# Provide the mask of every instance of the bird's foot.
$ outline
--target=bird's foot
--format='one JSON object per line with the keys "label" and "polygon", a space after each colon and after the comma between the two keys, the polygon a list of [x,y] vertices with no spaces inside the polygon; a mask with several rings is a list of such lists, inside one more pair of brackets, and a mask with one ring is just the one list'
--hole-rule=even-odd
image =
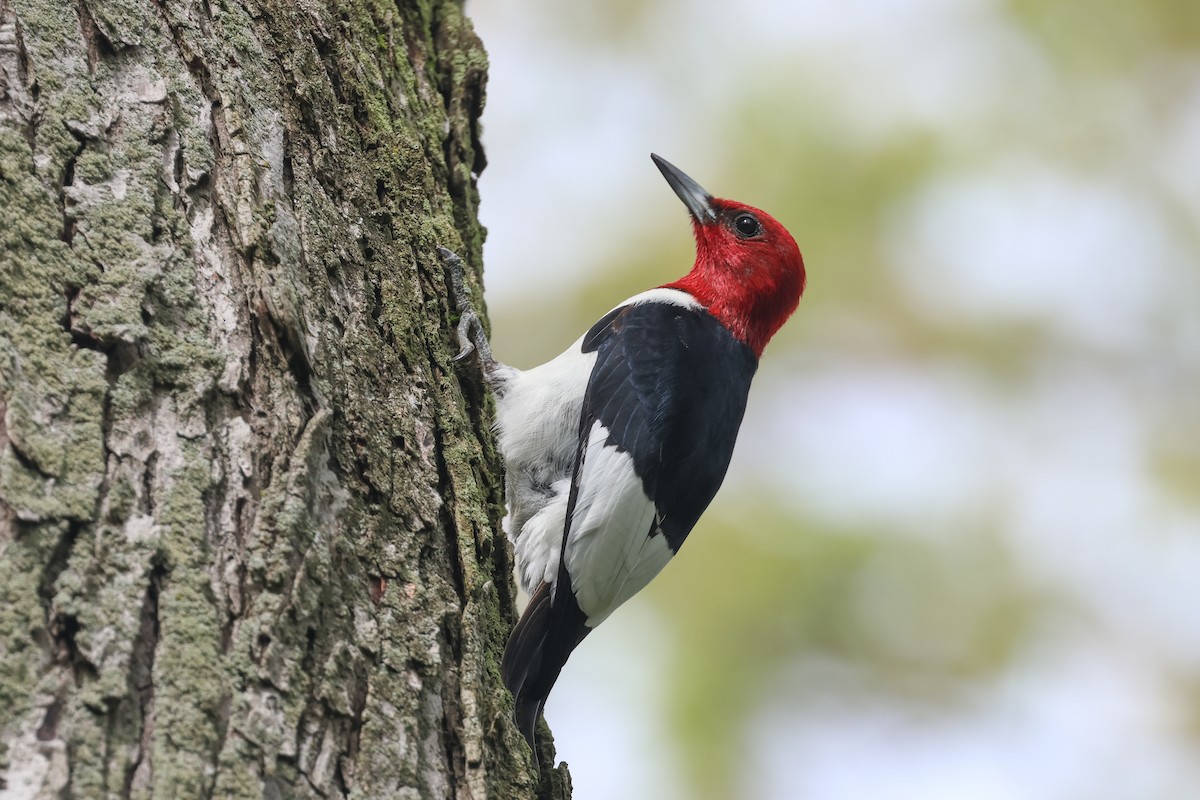
{"label": "bird's foot", "polygon": [[479,352],[481,360],[486,360],[485,353],[490,357],[488,342],[484,334],[480,318],[471,310],[461,312],[457,332],[458,339],[461,349],[454,357],[454,361],[461,361],[475,352]]}
{"label": "bird's foot", "polygon": [[469,290],[466,283],[466,268],[461,258],[451,250],[438,246],[438,251],[449,274],[455,302],[460,314],[457,330],[457,337],[461,349],[453,360],[460,361],[470,356],[473,352],[477,353],[486,376],[490,377],[497,371],[498,365],[493,358],[489,343],[480,318],[474,310]]}

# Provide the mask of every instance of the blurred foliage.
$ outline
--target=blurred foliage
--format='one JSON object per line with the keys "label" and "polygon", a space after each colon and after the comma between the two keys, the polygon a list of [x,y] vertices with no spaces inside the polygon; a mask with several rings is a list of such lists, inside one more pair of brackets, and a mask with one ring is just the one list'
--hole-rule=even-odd
{"label": "blurred foliage", "polygon": [[798,658],[819,653],[868,668],[873,687],[926,700],[946,701],[946,687],[954,681],[983,677],[1003,668],[1034,618],[1034,610],[1049,602],[1022,585],[999,541],[981,530],[947,548],[940,543],[882,538],[877,530],[828,530],[762,505],[761,498],[743,497],[724,502],[704,519],[678,558],[681,566],[667,571],[647,591],[671,623],[676,644],[666,671],[674,677],[667,705],[672,734],[687,742],[687,773],[693,777],[694,798],[728,798],[737,794],[730,782],[749,755],[742,748],[746,711],[776,703],[771,691],[776,670]]}
{"label": "blurred foliage", "polygon": [[[869,109],[890,87],[853,84],[810,55],[749,48],[745,66],[726,58],[721,69],[745,71],[737,92],[711,100],[720,113],[698,128],[720,160],[693,172],[710,190],[763,207],[789,225],[805,253],[810,285],[800,310],[764,355],[763,372],[801,363],[870,364],[881,355],[901,365],[951,365],[990,389],[996,407],[1007,408],[1019,398],[1039,409],[1048,375],[1085,376],[1108,394],[1064,393],[1086,405],[1055,409],[1064,422],[1109,404],[1131,403],[1136,452],[1129,459],[1178,514],[1200,510],[1200,337],[1194,324],[1168,315],[1200,309],[1200,195],[1142,157],[1161,148],[1183,104],[1200,102],[1200,3],[1177,0],[1011,0],[1001,4],[975,3],[963,15],[1008,42],[991,68],[1001,77],[957,116],[954,109],[860,125],[842,95]],[[796,498],[751,492],[752,480],[725,489],[679,556],[638,602],[651,604],[671,629],[668,663],[662,664],[662,709],[685,770],[688,798],[738,798],[750,758],[747,733],[791,669],[818,658],[846,665],[860,691],[953,707],[963,687],[980,687],[1013,667],[1028,646],[1066,616],[1105,637],[1118,625],[1046,565],[1032,570],[1011,532],[1029,521],[1003,503],[1023,491],[1036,512],[1059,488],[1031,484],[999,489],[955,538],[919,535],[910,522],[863,515],[859,523],[801,512]],[[895,264],[896,215],[924,188],[947,176],[967,176],[1013,152],[1092,186],[1114,187],[1148,206],[1179,246],[1152,330],[1122,352],[1055,334],[1055,317],[973,320],[914,303],[905,284],[918,279]],[[547,361],[620,298],[675,278],[693,257],[687,227],[682,215],[646,221],[601,267],[581,257],[573,289],[550,296],[532,291],[492,307],[497,352],[520,367]],[[663,0],[653,3],[592,4],[539,19],[547,34],[621,60],[626,71],[678,69],[670,44],[686,35],[688,4]],[[1196,735],[1198,672],[1163,642],[1138,653],[1169,679]],[[1091,524],[1086,501],[1064,511],[1064,537]],[[868,5],[873,13],[904,16],[905,4]],[[1034,476],[1044,454],[1036,448],[1022,455]],[[1095,540],[1078,557],[1085,563],[1110,544]],[[1079,502],[1072,477],[1066,476],[1062,503]],[[694,13],[733,14],[729,7],[702,3]],[[804,2],[790,14],[837,14]],[[829,687],[789,685],[789,691],[818,693]],[[929,509],[930,520],[947,526],[942,510]]]}
{"label": "blurred foliage", "polygon": [[1200,6],[1188,0],[1150,0],[1132,4],[1121,0],[1010,0],[1008,8],[1016,21],[1047,55],[1066,68],[1076,71],[1085,78],[1100,74],[1119,75],[1142,65],[1145,59],[1153,57],[1166,49],[1193,51],[1200,47]]}

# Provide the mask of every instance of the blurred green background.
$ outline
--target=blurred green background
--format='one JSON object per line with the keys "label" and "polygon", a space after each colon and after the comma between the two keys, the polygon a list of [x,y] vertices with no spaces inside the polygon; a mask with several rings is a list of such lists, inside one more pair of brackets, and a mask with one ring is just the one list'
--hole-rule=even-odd
{"label": "blurred green background", "polygon": [[492,58],[484,137],[490,163],[482,178],[487,294],[498,357],[523,368],[551,359],[620,299],[685,273],[693,257],[687,215],[647,157],[658,151],[710,190],[766,209],[791,229],[807,259],[810,286],[797,314],[765,352],[727,484],[682,551],[658,580],[598,629],[572,657],[546,711],[580,799],[844,798],[1153,800],[1200,797],[1200,3],[1192,1],[872,0],[727,3],[662,0],[567,4],[541,0],[491,0],[467,5]]}

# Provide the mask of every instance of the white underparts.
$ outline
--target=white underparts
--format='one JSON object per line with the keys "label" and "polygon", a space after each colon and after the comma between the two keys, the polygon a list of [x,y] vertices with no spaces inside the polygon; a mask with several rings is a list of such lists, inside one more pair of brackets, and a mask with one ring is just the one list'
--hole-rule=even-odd
{"label": "white underparts", "polygon": [[504,528],[514,545],[520,584],[530,594],[543,582],[552,582],[557,576],[565,515],[577,445],[583,398],[596,354],[580,352],[581,339],[554,360],[535,368],[521,372],[510,381],[504,396],[497,398],[497,424],[498,438],[506,469],[506,498],[508,509]]}

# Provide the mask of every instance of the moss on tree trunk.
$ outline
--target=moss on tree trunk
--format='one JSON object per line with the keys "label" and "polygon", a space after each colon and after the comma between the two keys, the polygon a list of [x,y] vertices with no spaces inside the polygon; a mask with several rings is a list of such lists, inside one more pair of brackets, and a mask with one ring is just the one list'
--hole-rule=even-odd
{"label": "moss on tree trunk", "polygon": [[499,677],[498,656],[513,614],[509,555],[499,531],[500,478],[481,387],[453,361],[447,285],[434,245],[447,244],[478,265],[482,241],[474,177],[485,165],[477,128],[484,97],[486,55],[457,2],[368,0],[0,0],[0,786],[14,797],[251,798],[513,798],[569,794],[565,769],[550,774],[539,791]]}

